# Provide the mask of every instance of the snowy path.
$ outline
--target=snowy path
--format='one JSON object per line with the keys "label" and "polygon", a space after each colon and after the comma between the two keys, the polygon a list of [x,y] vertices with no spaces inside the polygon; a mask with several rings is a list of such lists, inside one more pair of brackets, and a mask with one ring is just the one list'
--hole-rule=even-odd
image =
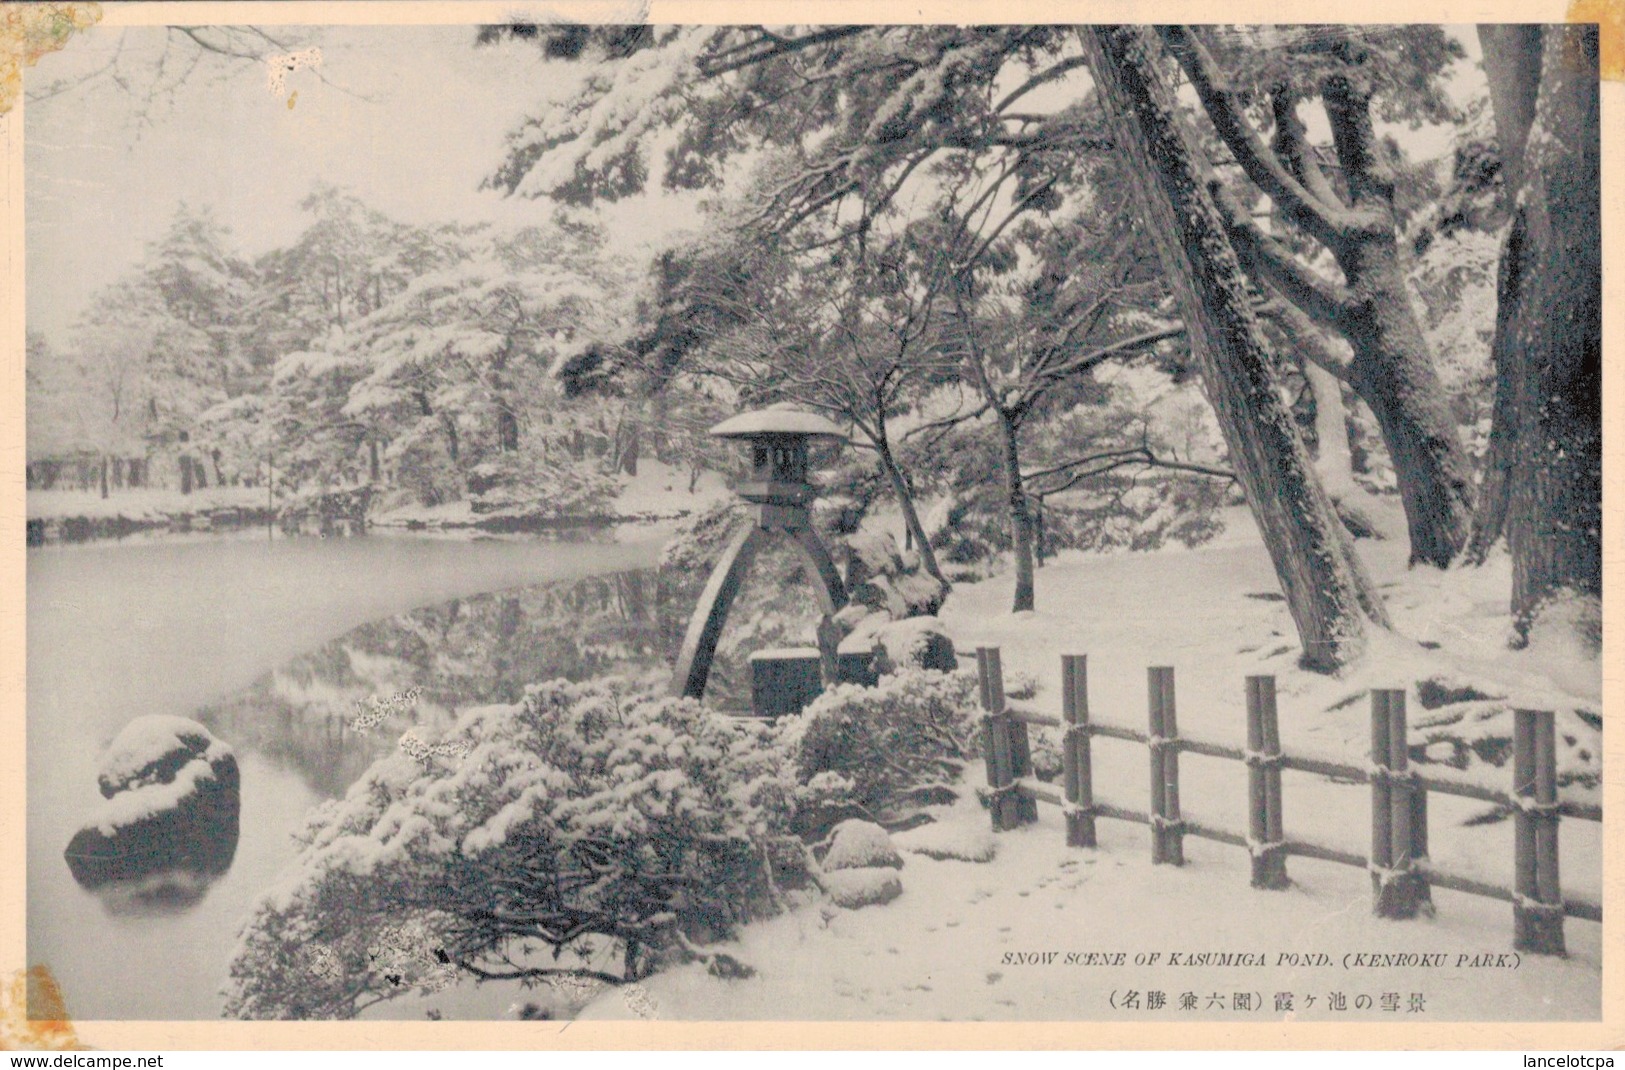
{"label": "snowy path", "polygon": [[[1066,850],[1059,811],[1045,806],[1037,826],[998,836],[995,861],[983,864],[906,855],[902,896],[888,905],[847,913],[813,904],[748,928],[729,952],[758,970],[756,977],[735,981],[717,979],[695,964],[643,981],[637,994],[605,992],[583,1011],[581,1018],[911,1020],[1147,1020],[1162,1021],[1401,1020],[1524,1020],[1595,1018],[1600,1012],[1598,926],[1570,925],[1571,957],[1565,961],[1523,957],[1516,968],[1469,966],[1510,952],[1510,907],[1437,891],[1437,917],[1389,922],[1371,916],[1368,877],[1356,870],[1291,860],[1294,887],[1277,893],[1249,888],[1245,852],[1189,840],[1186,868],[1151,866],[1145,829],[1103,821],[1098,850]],[[1424,969],[1344,966],[1349,952],[1440,954],[1442,964]],[[1170,965],[1170,957],[1239,952],[1262,956],[1267,966]],[[973,802],[947,818],[970,835],[982,834],[987,817]],[[1279,965],[1280,954],[1327,955],[1330,965],[1303,968]],[[1049,964],[1015,964],[1007,954],[1057,952]],[[1114,1010],[1111,1001],[1138,991],[1140,1010]],[[1277,993],[1293,996],[1292,1012],[1275,1010]],[[1148,992],[1163,992],[1164,1007],[1146,1010]],[[1158,953],[1158,965],[1136,966],[1136,955]],[[1398,993],[1399,1010],[1383,1010],[1385,993]],[[1236,997],[1250,994],[1253,1010],[1236,1010]],[[1198,997],[1194,1009],[1179,1009],[1185,992]],[[1332,1010],[1331,997],[1342,992],[1348,1009]],[[1422,995],[1422,1011],[1408,1010],[1413,992]]]}

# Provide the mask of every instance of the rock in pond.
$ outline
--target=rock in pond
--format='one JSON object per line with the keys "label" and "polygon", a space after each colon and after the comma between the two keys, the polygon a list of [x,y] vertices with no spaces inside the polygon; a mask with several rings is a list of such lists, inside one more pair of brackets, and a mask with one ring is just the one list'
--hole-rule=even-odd
{"label": "rock in pond", "polygon": [[116,882],[150,882],[163,874],[186,873],[194,882],[225,872],[234,857],[239,833],[240,776],[233,750],[194,721],[174,716],[148,716],[135,719],[113,740],[103,758],[98,781],[105,800],[69,843],[64,856],[76,881],[90,889]]}

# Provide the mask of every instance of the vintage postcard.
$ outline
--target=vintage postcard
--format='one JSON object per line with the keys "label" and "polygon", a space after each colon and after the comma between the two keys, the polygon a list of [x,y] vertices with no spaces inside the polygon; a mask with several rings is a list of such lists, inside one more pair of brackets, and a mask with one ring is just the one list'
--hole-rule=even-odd
{"label": "vintage postcard", "polygon": [[2,1047],[768,1047],[1618,1047],[1621,1043],[1615,707],[1618,526],[1604,522],[1606,452],[1618,439],[1619,272],[1620,10],[1336,5],[1316,13],[1171,4],[851,9],[843,5],[137,4],[7,3],[7,440],[5,808]]}

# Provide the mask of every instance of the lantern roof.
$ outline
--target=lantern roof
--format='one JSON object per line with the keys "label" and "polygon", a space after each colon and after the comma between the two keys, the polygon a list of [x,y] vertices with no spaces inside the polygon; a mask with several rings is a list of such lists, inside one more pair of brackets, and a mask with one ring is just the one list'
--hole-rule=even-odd
{"label": "lantern roof", "polygon": [[840,428],[822,416],[781,406],[774,407],[742,413],[725,420],[709,429],[709,434],[715,437],[746,440],[767,436],[803,436],[845,443],[847,438]]}

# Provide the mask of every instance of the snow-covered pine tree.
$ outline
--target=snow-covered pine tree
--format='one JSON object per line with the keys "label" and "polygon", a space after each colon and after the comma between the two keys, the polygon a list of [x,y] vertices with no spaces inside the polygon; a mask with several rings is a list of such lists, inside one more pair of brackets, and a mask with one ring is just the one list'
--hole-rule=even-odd
{"label": "snow-covered pine tree", "polygon": [[1150,29],[1104,25],[1079,31],[1114,131],[1114,140],[1136,178],[1144,215],[1171,280],[1207,392],[1220,421],[1235,469],[1275,566],[1309,666],[1332,671],[1360,655],[1368,622],[1388,623],[1380,597],[1349,544],[1276,387],[1273,359],[1253,311],[1248,285],[1181,123],[1172,89],[1158,66],[1164,55]]}

